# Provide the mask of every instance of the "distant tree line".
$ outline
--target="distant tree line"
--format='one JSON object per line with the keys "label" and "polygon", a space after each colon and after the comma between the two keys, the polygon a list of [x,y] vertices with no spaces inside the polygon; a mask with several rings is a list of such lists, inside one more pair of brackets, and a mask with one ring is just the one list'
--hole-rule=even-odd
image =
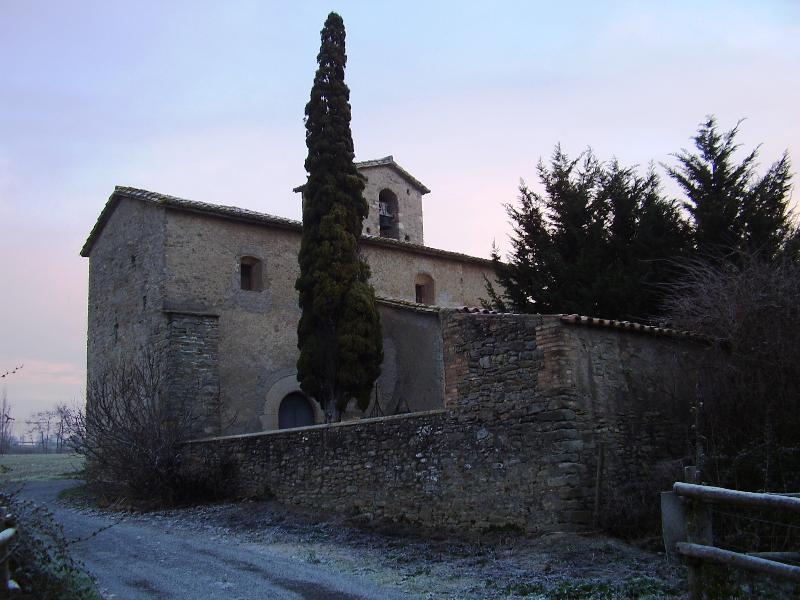
{"label": "distant tree line", "polygon": [[548,163],[539,161],[538,175],[543,191],[538,193],[522,183],[518,204],[505,205],[513,227],[510,253],[504,262],[495,246],[491,253],[499,288],[487,282],[488,305],[502,311],[548,313],[578,313],[607,318],[645,320],[663,317],[669,286],[681,278],[686,260],[752,255],[767,261],[798,257],[798,230],[792,227],[788,205],[791,180],[789,155],[785,153],[761,176],[756,175],[757,149],[736,160],[738,126],[721,133],[713,116],[702,122],[694,139],[695,151],[682,150],[674,155],[678,164],[667,168],[667,174],[679,184],[685,196],[681,202],[664,196],[660,180],[652,165],[643,173],[614,159],[603,163],[589,149],[573,160],[557,145]]}

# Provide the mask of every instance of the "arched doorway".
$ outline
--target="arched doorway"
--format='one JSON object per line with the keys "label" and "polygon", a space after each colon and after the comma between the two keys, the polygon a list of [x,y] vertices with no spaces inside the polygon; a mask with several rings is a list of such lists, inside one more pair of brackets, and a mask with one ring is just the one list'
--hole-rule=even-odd
{"label": "arched doorway", "polygon": [[282,429],[307,426],[315,424],[313,407],[305,395],[299,392],[293,392],[285,396],[281,403],[279,409],[279,428]]}

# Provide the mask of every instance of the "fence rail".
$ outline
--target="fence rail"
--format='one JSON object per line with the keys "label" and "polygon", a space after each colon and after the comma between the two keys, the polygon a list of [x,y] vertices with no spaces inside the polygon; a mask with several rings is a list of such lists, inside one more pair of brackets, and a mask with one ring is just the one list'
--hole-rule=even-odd
{"label": "fence rail", "polygon": [[10,572],[9,561],[11,552],[10,547],[11,542],[16,534],[15,519],[8,511],[5,506],[0,506],[0,521],[4,528],[0,533],[0,598],[7,598],[12,596],[21,591],[19,585],[10,576]]}
{"label": "fence rail", "polygon": [[711,504],[723,504],[743,507],[776,509],[800,514],[800,494],[790,494],[755,493],[717,487],[677,482],[671,492],[664,492],[661,497],[662,523],[665,547],[668,555],[678,555],[689,559],[689,585],[692,598],[702,598],[703,582],[701,568],[704,560],[740,569],[762,573],[800,583],[800,566],[795,565],[800,558],[800,554],[793,552],[744,553],[727,550],[714,546],[711,516]]}

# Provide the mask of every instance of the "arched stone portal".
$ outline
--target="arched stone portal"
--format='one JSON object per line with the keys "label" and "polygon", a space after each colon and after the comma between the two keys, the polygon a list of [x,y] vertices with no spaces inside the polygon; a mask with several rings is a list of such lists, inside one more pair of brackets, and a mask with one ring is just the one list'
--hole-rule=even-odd
{"label": "arched stone portal", "polygon": [[295,374],[291,371],[272,382],[267,391],[264,406],[264,413],[259,417],[264,430],[275,430],[281,428],[281,412],[285,399],[295,394],[299,395],[311,408],[313,419],[308,425],[324,423],[324,415],[318,403],[307,397],[301,390]]}
{"label": "arched stone portal", "polygon": [[279,429],[283,429],[307,426],[315,424],[314,411],[312,405],[305,395],[299,392],[292,392],[285,397],[280,404],[279,413]]}

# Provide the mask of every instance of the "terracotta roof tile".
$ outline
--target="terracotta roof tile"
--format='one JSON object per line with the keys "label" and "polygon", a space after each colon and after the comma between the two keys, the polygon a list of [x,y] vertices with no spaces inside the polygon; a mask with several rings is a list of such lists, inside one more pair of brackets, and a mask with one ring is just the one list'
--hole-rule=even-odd
{"label": "terracotta roof tile", "polygon": [[[568,324],[587,326],[611,328],[619,330],[635,332],[649,335],[685,339],[701,342],[707,342],[706,336],[692,332],[663,327],[652,326],[634,322],[604,319],[573,314],[558,314],[554,315],[539,315],[543,316],[554,316],[559,318],[561,322]],[[453,310],[454,312],[470,314],[495,315],[521,315],[525,313],[504,313],[484,308],[464,306]]]}
{"label": "terracotta roof tile", "polygon": [[406,300],[396,299],[385,297],[376,297],[376,302],[382,305],[411,310],[416,312],[433,313],[439,313],[440,307],[433,305],[422,304]]}
{"label": "terracotta roof tile", "polygon": [[583,316],[575,314],[565,315],[561,314],[560,319],[563,323],[578,325],[610,328],[628,331],[632,331],[651,335],[678,338],[689,339],[697,341],[706,341],[706,337],[700,334],[688,331],[669,328],[646,325],[634,322]]}
{"label": "terracotta roof tile", "polygon": [[503,313],[490,309],[479,307],[474,307],[465,306],[454,309],[455,312],[463,313],[476,314],[490,314],[494,315],[505,314],[512,314],[510,313]]}

